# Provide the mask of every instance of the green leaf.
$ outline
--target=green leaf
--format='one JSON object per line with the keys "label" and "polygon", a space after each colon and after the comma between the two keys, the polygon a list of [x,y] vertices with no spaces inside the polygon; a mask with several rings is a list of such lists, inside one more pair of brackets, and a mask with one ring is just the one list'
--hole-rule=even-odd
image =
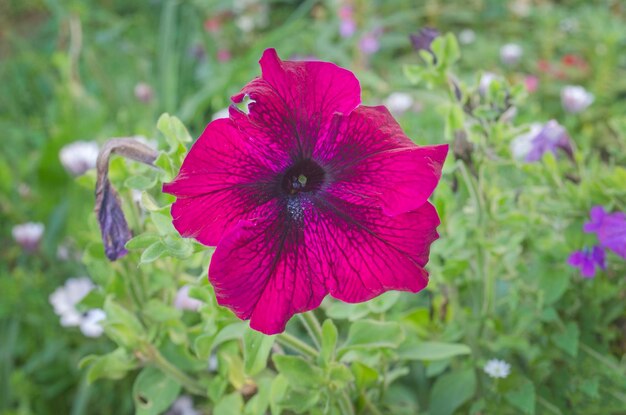
{"label": "green leaf", "polygon": [[157,211],[163,209],[163,207],[158,206],[157,202],[154,199],[149,193],[144,191],[141,195],[141,206],[146,210],[151,212],[153,211]]}
{"label": "green leaf", "polygon": [[150,299],[144,306],[142,312],[143,314],[154,321],[159,322],[165,322],[171,320],[179,319],[182,315],[181,311],[164,303],[160,300],[156,299]]}
{"label": "green leaf", "polygon": [[134,237],[127,242],[125,246],[128,250],[145,249],[156,242],[160,240],[160,236],[156,234],[152,233],[143,233]]}
{"label": "green leaf", "polygon": [[362,363],[355,361],[350,366],[355,378],[356,387],[360,390],[364,390],[371,387],[376,384],[376,382],[379,376],[376,370]]}
{"label": "green leaf", "polygon": [[510,404],[523,413],[527,415],[534,415],[535,411],[535,389],[534,384],[526,378],[523,383],[516,389],[506,393],[505,398]]}
{"label": "green leaf", "polygon": [[553,334],[551,338],[555,345],[573,357],[576,357],[578,350],[578,345],[580,332],[577,324],[573,322],[568,322],[565,327],[565,330],[561,332]]}
{"label": "green leaf", "polygon": [[349,385],[348,384],[354,380],[353,374],[348,367],[343,364],[339,363],[333,363],[330,367],[328,372],[330,381],[330,388],[336,391],[341,390]]}
{"label": "green leaf", "polygon": [[177,117],[169,115],[168,113],[164,113],[159,118],[157,122],[157,129],[163,134],[171,148],[177,148],[182,143],[191,142],[192,140],[187,130],[181,121]]}
{"label": "green leaf", "polygon": [[162,239],[167,251],[170,255],[180,259],[185,259],[193,254],[193,247],[191,242],[187,239],[180,238],[179,236],[173,236],[169,235]]}
{"label": "green leaf", "polygon": [[318,388],[324,381],[322,369],[313,366],[310,362],[298,356],[274,355],[273,360],[280,374],[286,377],[291,387],[298,389],[305,390],[309,388]]}
{"label": "green leaf", "polygon": [[281,415],[282,411],[280,405],[280,403],[285,395],[287,391],[289,384],[287,378],[280,374],[273,379],[270,392],[270,408],[272,415]]}
{"label": "green leaf", "polygon": [[125,180],[124,185],[131,189],[140,190],[144,190],[152,188],[156,183],[156,177],[149,177],[142,175],[138,175],[136,176],[132,176]]}
{"label": "green leaf", "polygon": [[110,297],[105,300],[104,309],[107,317],[104,323],[104,328],[107,335],[114,341],[120,345],[128,349],[134,349],[145,335],[145,331],[142,325],[134,314],[117,304]]}
{"label": "green leaf", "polygon": [[141,256],[140,261],[141,264],[144,264],[153,262],[163,255],[167,250],[166,246],[159,240],[148,247],[144,251]]}
{"label": "green leaf", "polygon": [[265,369],[270,352],[275,340],[275,336],[269,336],[251,329],[249,329],[244,332],[243,337],[244,371],[249,376],[253,376]]}
{"label": "green leaf", "polygon": [[152,367],[146,367],[140,372],[135,381],[133,387],[133,398],[135,405],[137,415],[157,415],[162,413],[173,403],[180,393],[181,385],[175,380],[167,376],[157,369]]}
{"label": "green leaf", "polygon": [[437,342],[420,342],[403,345],[398,351],[400,359],[409,360],[417,360],[428,361],[448,359],[449,358],[460,355],[470,354],[471,350],[467,345],[461,344]]}
{"label": "green leaf", "polygon": [[393,322],[381,322],[370,320],[362,320],[352,324],[349,330],[348,337],[343,345],[338,351],[338,355],[341,356],[350,350],[359,349],[397,348],[405,338],[400,324]]}
{"label": "green leaf", "polygon": [[213,412],[214,415],[241,415],[243,412],[243,406],[244,404],[242,396],[237,392],[233,392],[223,397],[216,405]]}
{"label": "green leaf", "polygon": [[394,291],[390,291],[381,295],[366,302],[369,309],[374,313],[383,313],[385,312],[395,305],[400,297],[400,292]]}
{"label": "green leaf", "polygon": [[150,212],[150,216],[152,223],[156,226],[157,230],[160,235],[173,235],[178,234],[172,223],[172,218],[168,215],[161,213],[153,211],[154,212]]}
{"label": "green leaf", "polygon": [[122,348],[118,348],[112,352],[101,356],[91,355],[84,358],[80,361],[79,366],[81,368],[89,367],[86,376],[87,382],[90,383],[102,378],[112,379],[116,380],[124,378],[128,372],[133,370],[137,367],[138,363],[136,359]]}
{"label": "green leaf", "polygon": [[319,357],[320,362],[327,364],[334,359],[334,355],[338,336],[338,331],[332,320],[328,319],[322,324],[322,340],[321,349]]}
{"label": "green leaf", "polygon": [[313,388],[305,391],[289,391],[278,404],[284,408],[292,411],[298,414],[307,413],[318,403],[320,399],[320,393],[318,389]]}
{"label": "green leaf", "polygon": [[476,379],[474,371],[471,369],[458,372],[454,372],[444,375],[437,379],[431,392],[429,411],[429,415],[451,415],[474,395],[476,390]]}

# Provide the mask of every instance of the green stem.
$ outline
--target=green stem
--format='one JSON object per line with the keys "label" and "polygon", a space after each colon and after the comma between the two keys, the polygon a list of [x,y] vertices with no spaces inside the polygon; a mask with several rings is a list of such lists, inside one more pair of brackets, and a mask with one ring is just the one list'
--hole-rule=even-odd
{"label": "green stem", "polygon": [[338,403],[342,415],[354,415],[355,413],[354,407],[352,402],[348,394],[347,388],[345,389],[338,395]]}
{"label": "green stem", "polygon": [[614,364],[613,362],[594,350],[590,347],[583,343],[581,343],[580,348],[586,353],[597,360],[602,363],[608,368],[614,371],[621,376],[625,376],[624,370]]}
{"label": "green stem", "polygon": [[276,337],[277,341],[282,345],[298,352],[299,352],[305,356],[312,358],[317,358],[318,352],[312,347],[295,337],[287,333],[283,333]]}
{"label": "green stem", "polygon": [[365,405],[368,409],[373,415],[382,415],[382,414],[371,401],[367,395],[367,393],[363,393],[362,395]]}
{"label": "green stem", "polygon": [[320,324],[315,315],[314,315],[312,311],[304,313],[298,315],[301,321],[308,333],[316,347],[319,349],[321,348],[322,340],[322,329]]}
{"label": "green stem", "polygon": [[206,390],[195,380],[185,374],[166,359],[155,346],[149,345],[148,348],[148,354],[152,363],[164,373],[175,379],[191,393],[202,396],[206,396]]}
{"label": "green stem", "polygon": [[562,413],[559,408],[540,396],[538,396],[537,399],[538,403],[539,403],[545,407],[545,408],[553,413],[558,415],[562,415]]}

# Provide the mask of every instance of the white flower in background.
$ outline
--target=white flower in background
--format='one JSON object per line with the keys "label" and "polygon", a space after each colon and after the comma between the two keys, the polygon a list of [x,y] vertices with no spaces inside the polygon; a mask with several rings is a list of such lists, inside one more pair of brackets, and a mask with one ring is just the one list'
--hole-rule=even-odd
{"label": "white flower in background", "polygon": [[229,107],[223,108],[225,109],[220,110],[213,114],[212,120],[214,120],[224,118],[229,118]]}
{"label": "white flower in background", "polygon": [[59,157],[62,165],[69,173],[76,176],[80,176],[90,169],[95,168],[99,150],[98,144],[94,142],[82,141],[76,141],[65,146],[60,150]]}
{"label": "white flower in background", "polygon": [[543,128],[543,124],[539,123],[532,123],[529,131],[516,137],[511,143],[511,151],[513,156],[516,160],[521,161],[525,160],[528,155],[531,151],[533,147],[533,141]]}
{"label": "white flower in background", "polygon": [[12,228],[12,235],[15,241],[26,251],[32,252],[37,250],[45,229],[45,227],[42,223],[28,222],[27,223],[16,225]]}
{"label": "white flower in background", "polygon": [[178,309],[183,310],[197,311],[198,309],[203,303],[199,300],[189,297],[189,292],[190,286],[186,285],[179,289],[176,295],[174,302],[174,307]]}
{"label": "white flower in background", "polygon": [[413,106],[414,101],[410,94],[405,93],[401,92],[394,92],[389,95],[384,102],[386,107],[394,114],[402,114]]}
{"label": "white flower in background", "polygon": [[523,48],[518,44],[514,43],[510,43],[502,46],[500,50],[500,58],[502,62],[506,65],[511,66],[517,64],[520,60],[523,54]]}
{"label": "white flower in background", "polygon": [[149,103],[153,98],[154,94],[151,86],[144,82],[140,82],[135,85],[134,90],[134,94],[137,100],[143,103]]}
{"label": "white flower in background", "polygon": [[573,86],[565,86],[561,91],[561,100],[563,108],[568,112],[575,114],[581,112],[590,106],[594,100],[594,95],[581,86]]}
{"label": "white flower in background", "polygon": [[473,30],[469,29],[464,29],[459,33],[458,38],[461,44],[466,44],[464,45],[470,44],[474,42],[476,38],[475,32]]}
{"label": "white flower in background", "polygon": [[506,378],[510,373],[511,366],[506,362],[502,360],[494,359],[490,359],[485,365],[483,369],[486,374],[493,378]]}
{"label": "white flower in background", "polygon": [[100,323],[105,317],[104,311],[97,309],[90,310],[83,314],[76,309],[76,305],[86,297],[89,292],[95,288],[94,284],[88,277],[69,278],[64,285],[56,289],[49,297],[49,302],[53,307],[55,312],[60,318],[61,325],[65,327],[79,327],[85,336],[92,337],[97,337],[101,335],[103,331]]}
{"label": "white flower in background", "polygon": [[100,309],[90,309],[84,316],[80,324],[80,329],[83,334],[88,337],[100,337],[103,333],[104,329],[101,323],[106,317],[106,315],[104,311]]}
{"label": "white flower in background", "polygon": [[479,86],[478,90],[480,95],[485,96],[488,92],[490,86],[493,81],[498,79],[501,78],[497,75],[491,72],[486,72],[481,75],[481,77],[479,81]]}
{"label": "white flower in background", "polygon": [[214,353],[212,353],[209,359],[208,364],[208,371],[212,373],[213,373],[217,372],[219,363],[218,360],[217,355]]}
{"label": "white flower in background", "polygon": [[194,409],[193,405],[193,401],[191,397],[187,395],[181,395],[172,405],[169,410],[164,415],[199,415],[200,413]]}

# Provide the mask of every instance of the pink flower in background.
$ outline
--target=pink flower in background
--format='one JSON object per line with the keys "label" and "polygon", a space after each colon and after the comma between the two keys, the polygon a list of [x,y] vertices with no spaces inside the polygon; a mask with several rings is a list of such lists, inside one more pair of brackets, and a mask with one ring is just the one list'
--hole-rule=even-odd
{"label": "pink flower in background", "polygon": [[588,278],[594,278],[596,271],[596,267],[606,271],[605,251],[600,246],[595,246],[592,248],[585,248],[582,250],[573,252],[568,259],[568,264],[574,267],[579,268],[583,277]]}
{"label": "pink flower in background", "polygon": [[134,94],[137,99],[138,100],[143,103],[148,103],[152,101],[154,94],[152,87],[148,83],[141,82],[135,85]]}
{"label": "pink flower in background", "polygon": [[536,92],[538,88],[539,84],[539,79],[537,76],[531,75],[527,75],[524,79],[524,81],[527,92],[532,93]]}
{"label": "pink flower in background", "polygon": [[585,223],[583,230],[588,233],[596,233],[601,246],[611,250],[621,257],[626,259],[626,214],[622,212],[607,213],[602,206],[596,206],[591,209],[590,213],[591,221]]}
{"label": "pink flower in background", "polygon": [[250,327],[268,334],[281,332],[292,315],[318,307],[327,294],[347,302],[367,301],[389,290],[418,292],[428,284],[428,274],[424,267],[428,261],[430,244],[437,239],[438,214],[428,199],[438,182],[447,152],[447,145],[421,147],[411,143],[386,108],[361,106],[359,82],[352,73],[331,63],[281,61],[273,49],[267,49],[260,60],[262,76],[254,79],[231,99],[240,104],[247,95],[251,99],[247,113],[231,105],[230,118],[213,120],[191,149],[174,181],[164,185],[163,191],[178,197],[172,208],[173,223],[182,236],[194,238],[206,245],[217,246],[209,268],[209,279],[213,285],[219,304],[230,308],[240,319],[251,319]]}
{"label": "pink flower in background", "polygon": [[217,52],[217,60],[220,62],[227,62],[231,60],[232,56],[231,57],[231,52],[227,49],[219,49]]}
{"label": "pink flower in background", "polygon": [[26,222],[28,223],[19,224],[12,227],[12,235],[15,241],[27,252],[34,252],[38,250],[45,228],[44,224],[37,222]]}

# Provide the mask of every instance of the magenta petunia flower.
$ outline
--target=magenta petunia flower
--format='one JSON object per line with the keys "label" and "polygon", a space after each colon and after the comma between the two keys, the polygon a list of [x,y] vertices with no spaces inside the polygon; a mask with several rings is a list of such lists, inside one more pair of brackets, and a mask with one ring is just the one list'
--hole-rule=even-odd
{"label": "magenta petunia flower", "polygon": [[596,266],[603,270],[606,270],[605,252],[600,246],[594,246],[592,249],[586,248],[582,250],[573,252],[568,259],[568,264],[574,267],[579,268],[583,277],[588,278],[594,278],[596,271]]}
{"label": "magenta petunia flower", "polygon": [[594,206],[590,212],[591,221],[584,224],[583,230],[588,233],[596,233],[599,241],[602,246],[611,250],[623,258],[626,258],[626,214],[622,212],[607,213],[602,206]]}
{"label": "magenta petunia flower", "polygon": [[291,316],[318,307],[326,294],[350,303],[366,301],[389,290],[418,292],[428,284],[428,274],[424,267],[428,261],[430,243],[437,239],[438,214],[428,199],[439,181],[448,145],[419,147],[409,140],[385,107],[360,106],[360,85],[352,73],[331,63],[281,61],[273,49],[267,49],[260,61],[262,76],[254,79],[231,99],[240,104],[246,96],[251,100],[246,112],[231,105],[230,117],[212,121],[191,149],[174,181],[164,185],[163,190],[177,197],[172,209],[174,227],[185,237],[193,237],[205,245],[217,246],[209,268],[209,277],[220,305],[228,307],[241,319],[250,319],[250,327],[267,334],[282,332]]}

